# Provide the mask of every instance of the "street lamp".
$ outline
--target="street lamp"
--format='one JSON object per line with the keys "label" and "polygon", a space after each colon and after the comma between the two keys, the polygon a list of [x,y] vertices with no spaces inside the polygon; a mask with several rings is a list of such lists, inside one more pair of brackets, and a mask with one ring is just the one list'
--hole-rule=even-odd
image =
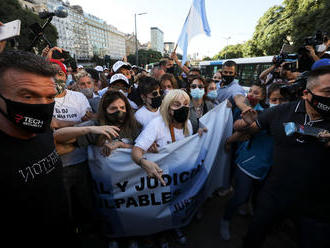
{"label": "street lamp", "polygon": [[229,37],[225,37],[223,38],[227,40],[226,50],[225,53],[226,51],[225,56],[225,60],[227,57],[228,43],[229,39],[231,39],[230,35]]}
{"label": "street lamp", "polygon": [[138,44],[137,35],[137,31],[136,16],[139,15],[143,15],[148,13],[144,12],[142,13],[134,14],[135,20],[135,37],[136,53],[136,64],[138,67]]}

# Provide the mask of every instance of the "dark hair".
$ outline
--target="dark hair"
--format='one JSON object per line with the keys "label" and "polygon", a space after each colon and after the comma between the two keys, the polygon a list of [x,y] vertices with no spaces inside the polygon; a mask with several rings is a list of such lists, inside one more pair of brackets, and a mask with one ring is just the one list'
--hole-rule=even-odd
{"label": "dark hair", "polygon": [[222,68],[227,67],[234,67],[235,68],[235,72],[237,72],[237,66],[236,62],[232,61],[233,60],[229,60],[225,62],[224,63],[222,67]]}
{"label": "dark hair", "polygon": [[155,79],[151,77],[147,76],[140,78],[138,84],[138,90],[140,94],[145,95],[149,94],[150,93],[158,88],[160,88],[160,83]]}
{"label": "dark hair", "polygon": [[198,72],[201,76],[201,70],[198,68],[194,67],[190,69],[189,72],[194,72],[192,71]]}
{"label": "dark hair", "polygon": [[176,80],[173,74],[169,73],[164,73],[166,74],[163,74],[160,80],[160,85],[162,85],[162,82],[168,80],[170,81],[174,89],[178,89],[178,85]]}
{"label": "dark hair", "polygon": [[159,61],[159,66],[166,66],[168,61],[168,59],[166,58],[164,58]]}
{"label": "dark hair", "polygon": [[215,81],[211,78],[207,77],[205,80],[205,92],[206,90],[211,83],[215,83]]}
{"label": "dark hair", "polygon": [[202,82],[204,86],[204,91],[206,87],[206,83],[204,77],[200,76],[195,76],[193,77],[192,78],[191,83],[188,85],[187,90],[186,90],[189,95],[190,95],[190,86],[194,80],[198,80]]}
{"label": "dark hair", "polygon": [[268,90],[268,94],[267,95],[269,99],[272,93],[278,90],[280,91],[281,87],[285,86],[287,84],[281,83],[273,83],[269,86]]}
{"label": "dark hair", "polygon": [[13,69],[24,72],[28,72],[39,75],[47,77],[54,77],[57,72],[53,67],[51,63],[44,58],[40,56],[33,54],[34,53],[18,50],[12,50],[10,51],[6,51],[0,54],[0,81],[3,77],[5,72],[10,69]]}
{"label": "dark hair", "polygon": [[86,72],[87,72],[91,75],[92,79],[93,79],[97,82],[99,79],[99,74],[97,70],[91,68],[87,68],[86,70],[85,68]]}
{"label": "dark hair", "polygon": [[254,86],[256,86],[260,88],[264,97],[264,99],[260,101],[259,100],[259,104],[264,108],[268,108],[269,107],[267,103],[266,102],[266,96],[267,98],[266,90],[266,86],[260,82],[259,81],[257,82],[252,83],[251,87]]}
{"label": "dark hair", "polygon": [[[120,133],[119,133],[121,138],[132,138],[134,141],[137,137],[139,131],[141,127],[139,123],[137,121],[134,115],[134,113],[130,104],[127,99],[121,92],[114,90],[109,89],[104,95],[103,95],[100,101],[97,114],[97,119],[99,122],[100,126],[105,125],[114,125],[114,123],[109,123],[106,118],[108,106],[113,102],[119,99],[123,100],[125,103],[126,111],[126,115],[123,126],[120,127]],[[98,144],[98,145],[102,145],[105,139],[105,137],[100,137]]]}

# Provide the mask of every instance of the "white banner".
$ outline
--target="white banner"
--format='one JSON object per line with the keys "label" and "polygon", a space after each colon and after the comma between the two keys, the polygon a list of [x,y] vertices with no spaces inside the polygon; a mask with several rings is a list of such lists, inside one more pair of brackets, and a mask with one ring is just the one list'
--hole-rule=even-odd
{"label": "white banner", "polygon": [[163,147],[157,154],[150,153],[146,154],[147,159],[156,162],[164,171],[163,177],[167,185],[163,186],[154,178],[148,178],[145,171],[131,160],[131,149],[116,149],[109,158],[102,156],[98,147],[89,146],[89,163],[94,185],[97,202],[97,208],[103,218],[106,234],[112,237],[147,235],[189,224],[193,216],[204,201],[216,188],[229,185],[229,173],[230,167],[229,154],[224,153],[224,140],[232,134],[232,114],[231,109],[226,107],[226,101],[213,109],[200,119],[201,125],[207,127],[208,131],[200,138],[197,134]]}

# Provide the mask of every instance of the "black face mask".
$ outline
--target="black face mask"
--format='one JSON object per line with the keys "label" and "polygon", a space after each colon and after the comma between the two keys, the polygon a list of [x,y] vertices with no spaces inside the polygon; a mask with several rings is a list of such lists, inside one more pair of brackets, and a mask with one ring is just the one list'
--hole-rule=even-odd
{"label": "black face mask", "polygon": [[189,111],[189,107],[186,107],[184,106],[178,109],[172,111],[174,111],[174,115],[173,116],[174,120],[178,122],[179,123],[184,123],[188,118]]}
{"label": "black face mask", "polygon": [[330,97],[326,97],[313,94],[308,88],[309,93],[313,96],[312,97],[311,101],[307,100],[310,105],[324,118],[326,119],[330,119]]}
{"label": "black face mask", "polygon": [[106,119],[112,124],[117,125],[115,124],[119,125],[123,124],[125,120],[126,116],[126,112],[121,111],[117,111],[111,114],[108,114],[106,115]]}
{"label": "black face mask", "polygon": [[151,97],[151,102],[150,106],[155,109],[160,107],[162,102],[162,97],[160,96],[152,98]]}
{"label": "black face mask", "polygon": [[42,133],[46,132],[50,130],[50,124],[52,119],[55,102],[48,104],[30,104],[12,101],[0,95],[0,97],[6,102],[7,113],[0,109],[0,111],[4,116],[18,127],[28,132],[33,133]]}
{"label": "black face mask", "polygon": [[166,73],[169,73],[174,74],[174,66],[171,67],[166,69]]}
{"label": "black face mask", "polygon": [[231,83],[234,79],[234,76],[230,76],[222,75],[222,83],[223,81],[225,85],[227,85]]}

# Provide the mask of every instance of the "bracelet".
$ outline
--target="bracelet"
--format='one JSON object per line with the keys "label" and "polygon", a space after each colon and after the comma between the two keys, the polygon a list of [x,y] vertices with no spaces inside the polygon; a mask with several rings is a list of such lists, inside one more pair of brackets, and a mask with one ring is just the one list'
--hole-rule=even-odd
{"label": "bracelet", "polygon": [[137,165],[138,163],[139,166],[143,165],[141,164],[143,159],[147,160],[146,159],[146,157],[141,157],[138,161]]}

